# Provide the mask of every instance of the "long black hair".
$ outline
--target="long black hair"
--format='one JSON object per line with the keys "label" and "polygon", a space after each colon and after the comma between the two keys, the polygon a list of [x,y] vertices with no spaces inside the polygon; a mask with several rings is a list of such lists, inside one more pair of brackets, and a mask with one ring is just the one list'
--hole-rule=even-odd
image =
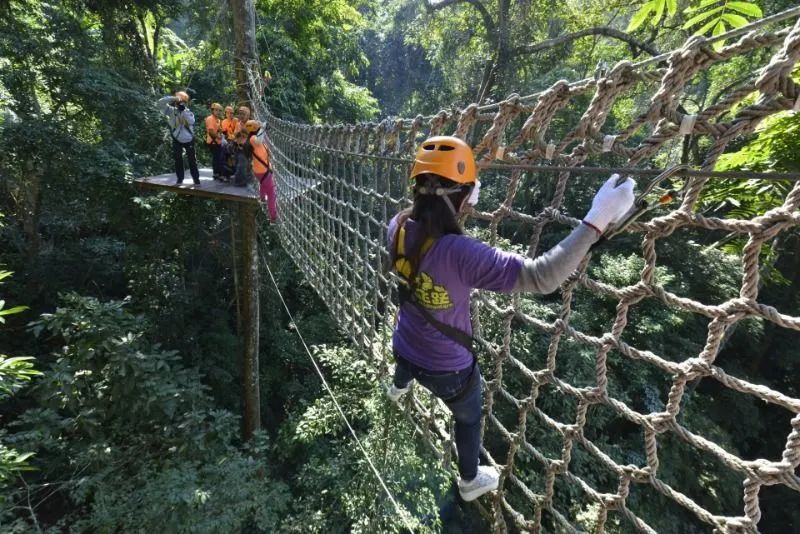
{"label": "long black hair", "polygon": [[449,234],[464,234],[463,229],[459,223],[456,216],[442,196],[419,193],[420,188],[425,187],[458,188],[458,190],[447,195],[452,205],[458,210],[465,198],[470,192],[470,186],[456,182],[434,174],[422,174],[416,177],[413,189],[413,206],[400,212],[399,224],[403,224],[409,218],[422,225],[424,236],[436,238]]}

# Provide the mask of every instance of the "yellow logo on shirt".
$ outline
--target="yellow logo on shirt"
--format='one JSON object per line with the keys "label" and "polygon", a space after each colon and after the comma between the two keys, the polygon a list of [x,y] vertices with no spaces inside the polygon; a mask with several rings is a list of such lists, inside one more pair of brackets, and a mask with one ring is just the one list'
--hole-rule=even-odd
{"label": "yellow logo on shirt", "polygon": [[453,304],[446,289],[442,286],[434,284],[432,278],[426,273],[423,272],[415,277],[416,295],[419,302],[426,308],[437,310],[442,310],[452,308]]}

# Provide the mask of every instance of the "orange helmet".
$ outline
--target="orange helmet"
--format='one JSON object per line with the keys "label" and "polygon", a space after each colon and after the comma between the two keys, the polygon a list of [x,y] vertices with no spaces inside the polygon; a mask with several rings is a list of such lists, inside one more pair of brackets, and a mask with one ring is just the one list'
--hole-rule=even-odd
{"label": "orange helmet", "polygon": [[176,91],[175,96],[178,100],[183,102],[184,103],[188,103],[190,99],[189,95],[186,92],[182,91]]}
{"label": "orange helmet", "polygon": [[248,133],[255,133],[260,130],[262,125],[259,121],[251,119],[245,123],[244,128]]}
{"label": "orange helmet", "polygon": [[448,136],[435,136],[424,141],[417,151],[415,162],[410,178],[412,179],[419,175],[429,173],[434,174],[461,184],[470,184],[476,181],[477,173],[476,166],[471,148],[462,140],[456,137]]}
{"label": "orange helmet", "polygon": [[210,105],[210,109],[216,111],[220,111],[223,109],[221,105],[221,104],[215,102]]}

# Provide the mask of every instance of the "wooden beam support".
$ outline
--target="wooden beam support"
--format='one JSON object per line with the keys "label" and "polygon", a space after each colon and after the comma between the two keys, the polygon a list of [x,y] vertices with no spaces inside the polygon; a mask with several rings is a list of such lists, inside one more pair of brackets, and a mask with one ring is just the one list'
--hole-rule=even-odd
{"label": "wooden beam support", "polygon": [[255,431],[261,429],[259,375],[259,288],[256,216],[259,207],[239,203],[239,220],[241,240],[242,267],[241,288],[242,318],[242,346],[243,418],[243,437],[245,441],[250,439]]}

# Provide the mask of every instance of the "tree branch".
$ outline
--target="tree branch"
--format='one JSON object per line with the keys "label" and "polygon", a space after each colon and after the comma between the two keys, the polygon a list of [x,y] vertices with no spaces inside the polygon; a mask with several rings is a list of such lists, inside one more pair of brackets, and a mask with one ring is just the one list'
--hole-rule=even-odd
{"label": "tree branch", "polygon": [[152,57],[154,69],[157,67],[158,61],[158,54],[159,40],[162,24],[162,19],[156,17],[155,27],[154,31],[153,40],[153,46]]}
{"label": "tree branch", "polygon": [[512,50],[512,55],[530,54],[549,49],[570,42],[579,38],[591,35],[601,35],[623,41],[648,53],[652,56],[660,55],[660,52],[650,44],[640,41],[628,34],[619,30],[606,26],[598,26],[563,35],[558,37],[537,43],[520,46]]}
{"label": "tree branch", "polygon": [[143,43],[143,47],[145,52],[146,57],[152,61],[153,59],[151,53],[150,46],[147,29],[146,21],[144,16],[141,12],[137,12],[135,16],[136,20],[139,22],[140,26]]}
{"label": "tree branch", "polygon": [[497,32],[496,25],[491,15],[485,6],[478,0],[440,0],[434,3],[430,0],[425,0],[425,7],[430,12],[440,10],[450,6],[462,3],[468,3],[474,7],[479,13],[483,19],[484,25],[491,42],[494,43],[497,38]]}

